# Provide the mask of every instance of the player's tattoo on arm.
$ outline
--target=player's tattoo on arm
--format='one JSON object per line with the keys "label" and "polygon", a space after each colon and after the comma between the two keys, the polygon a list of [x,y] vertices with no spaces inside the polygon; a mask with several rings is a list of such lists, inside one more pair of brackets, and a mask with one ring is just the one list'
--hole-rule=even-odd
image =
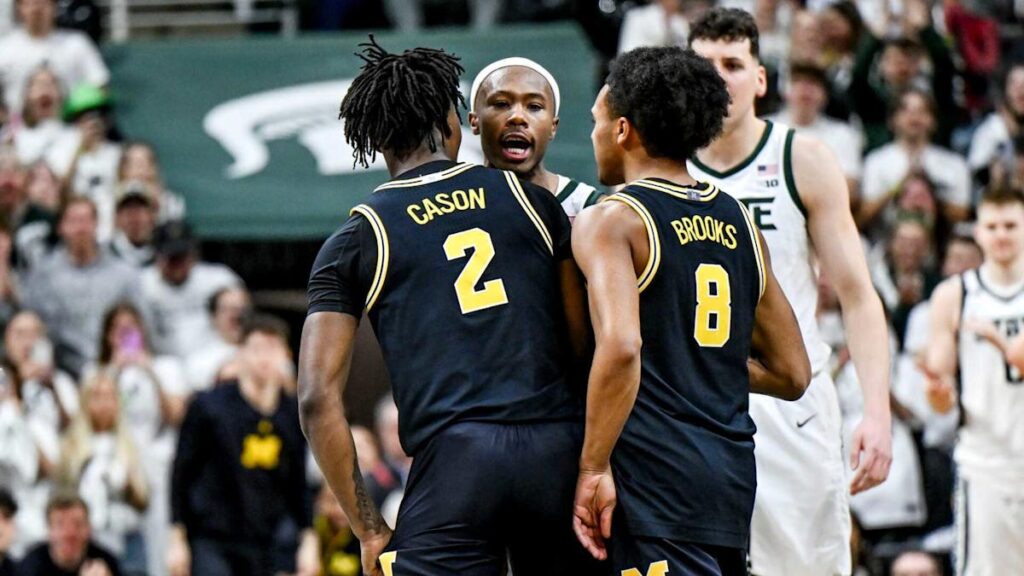
{"label": "player's tattoo on arm", "polygon": [[352,478],[359,519],[362,523],[367,531],[373,532],[377,532],[383,529],[385,525],[383,518],[368,493],[359,467],[356,453],[353,450],[352,459]]}

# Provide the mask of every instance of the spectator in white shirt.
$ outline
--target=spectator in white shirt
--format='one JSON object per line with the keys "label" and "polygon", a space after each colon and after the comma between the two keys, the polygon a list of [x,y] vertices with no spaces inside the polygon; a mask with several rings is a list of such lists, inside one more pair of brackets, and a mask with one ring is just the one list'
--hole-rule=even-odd
{"label": "spectator in white shirt", "polygon": [[56,72],[65,86],[72,87],[85,83],[97,86],[106,86],[109,81],[109,72],[98,51],[89,38],[79,31],[55,29],[56,0],[16,0],[16,9],[21,26],[0,39],[0,73],[8,106],[15,112],[19,111],[23,101],[26,82],[32,71],[45,63]]}
{"label": "spectator in white shirt", "polygon": [[47,158],[55,172],[62,177],[72,194],[89,198],[96,204],[99,216],[97,235],[100,242],[106,243],[112,238],[114,227],[114,192],[121,155],[121,146],[110,139],[109,135],[112,125],[110,100],[105,90],[90,85],[81,85],[71,91],[64,112],[65,119],[73,124],[75,128],[68,136],[55,143]]}
{"label": "spectator in white shirt", "polygon": [[864,164],[861,201],[856,214],[858,224],[862,231],[867,231],[870,239],[877,241],[887,236],[885,223],[876,226],[876,219],[886,211],[894,209],[893,202],[900,190],[900,185],[911,171],[921,169],[935,185],[941,211],[949,222],[958,222],[967,218],[970,208],[970,176],[966,161],[956,153],[932,144],[930,138],[936,126],[934,101],[927,93],[916,89],[908,89],[897,98],[897,106],[891,115],[891,124],[896,139],[868,155]]}
{"label": "spectator in white shirt", "polygon": [[127,186],[132,183],[142,185],[147,189],[150,196],[156,203],[158,211],[158,222],[162,223],[185,219],[185,198],[165,188],[161,174],[161,170],[154,148],[146,142],[135,140],[124,144],[120,164],[118,168],[118,180],[119,186]]}
{"label": "spectator in white shirt", "polygon": [[68,137],[70,130],[61,117],[63,102],[63,95],[60,80],[51,68],[45,65],[32,72],[28,79],[21,119],[21,124],[13,134],[14,142],[19,158],[23,164],[30,165],[45,159],[52,146],[61,139]]}
{"label": "spectator in white shirt", "polygon": [[170,522],[169,501],[169,482],[178,429],[185,412],[185,400],[189,392],[181,362],[172,356],[154,355],[143,318],[131,303],[121,302],[106,313],[99,347],[100,351],[97,366],[87,370],[87,376],[100,372],[108,374],[116,380],[125,425],[136,445],[146,448],[139,452],[139,459],[146,474],[150,491],[149,505],[143,518],[142,529],[145,537],[147,573],[152,576],[165,574],[164,548],[168,539]]}
{"label": "spectator in white shirt", "polygon": [[1024,120],[1024,61],[1018,61],[1010,64],[1003,81],[997,110],[988,115],[975,131],[971,141],[968,156],[968,163],[977,186],[986,186],[990,179],[990,171],[995,163],[1003,164],[1012,160],[1013,151],[1012,140],[1020,134],[1020,128]]}
{"label": "spectator in white shirt", "polygon": [[655,46],[671,46],[686,47],[690,26],[684,11],[684,0],[655,0],[645,6],[635,6],[625,13],[619,38],[618,52],[621,54],[640,47]]}
{"label": "spectator in white shirt", "polygon": [[212,324],[217,334],[218,338],[202,349],[190,355],[187,359],[186,369],[190,387],[196,391],[208,389],[214,385],[218,373],[223,366],[234,358],[240,344],[243,330],[243,318],[250,312],[251,303],[248,291],[240,286],[230,286],[217,291],[209,300],[209,312]]}
{"label": "spectator in white shirt", "polygon": [[156,350],[163,354],[172,354],[182,360],[210,345],[219,338],[211,323],[207,306],[210,298],[223,287],[242,286],[241,279],[227,266],[199,261],[197,243],[188,226],[180,221],[161,225],[155,234],[156,264],[142,272],[142,296],[146,307],[152,315]]}
{"label": "spectator in white shirt", "polygon": [[789,79],[784,96],[786,105],[781,111],[769,118],[790,126],[799,132],[806,133],[823,142],[830,148],[837,158],[849,185],[852,198],[858,193],[861,173],[861,151],[863,147],[863,136],[849,124],[827,117],[824,112],[828,102],[828,80],[824,69],[810,63],[792,63],[789,70]]}

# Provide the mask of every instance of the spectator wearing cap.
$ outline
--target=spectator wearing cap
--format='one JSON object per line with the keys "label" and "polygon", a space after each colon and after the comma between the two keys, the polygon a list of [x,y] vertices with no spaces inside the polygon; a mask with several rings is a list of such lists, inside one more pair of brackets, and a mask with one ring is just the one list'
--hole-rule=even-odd
{"label": "spectator wearing cap", "polygon": [[109,72],[94,44],[83,33],[76,31],[55,29],[56,0],[15,0],[17,13],[21,26],[0,39],[0,73],[9,108],[18,112],[23,101],[26,83],[30,73],[44,63],[48,63],[61,79],[64,85],[73,87],[83,83],[103,87],[109,83]]}
{"label": "spectator wearing cap", "polygon": [[96,359],[98,352],[96,348],[104,313],[116,303],[125,299],[139,302],[139,271],[101,249],[96,236],[97,214],[95,205],[87,198],[78,197],[70,199],[60,215],[58,229],[63,244],[30,273],[26,281],[23,299],[26,306],[38,312],[50,329],[56,348],[57,364],[77,377],[86,363]]}
{"label": "spectator wearing cap", "polygon": [[155,253],[153,243],[153,237],[157,222],[157,204],[149,189],[138,181],[130,181],[118,187],[115,216],[115,231],[109,247],[111,253],[125,262],[139,269],[155,263]]}
{"label": "spectator wearing cap", "polygon": [[829,100],[829,85],[825,69],[812,63],[797,62],[790,65],[789,78],[785,92],[785,107],[769,119],[791,126],[798,131],[810,135],[826,144],[837,157],[848,183],[852,196],[858,192],[861,173],[861,151],[863,147],[863,139],[860,133],[847,123],[827,117],[824,113]]}
{"label": "spectator wearing cap", "polygon": [[166,188],[161,175],[161,170],[154,147],[145,142],[135,140],[124,144],[120,164],[118,170],[118,178],[119,186],[126,186],[130,183],[135,183],[146,188],[150,196],[155,202],[158,208],[158,222],[163,223],[185,219],[186,209],[184,198]]}
{"label": "spectator wearing cap", "polygon": [[152,315],[152,324],[156,348],[159,353],[175,355],[182,360],[216,341],[218,337],[211,324],[208,309],[208,300],[222,288],[242,286],[242,281],[234,272],[224,265],[199,261],[198,244],[187,224],[180,222],[171,222],[158,227],[155,234],[156,264],[142,271],[141,288],[144,305]]}
{"label": "spectator wearing cap", "polygon": [[83,499],[73,492],[58,492],[51,497],[46,509],[49,539],[31,550],[18,564],[17,576],[120,576],[121,570],[117,560],[109,552],[93,542],[88,508]]}
{"label": "spectator wearing cap", "polygon": [[13,561],[9,555],[11,545],[14,539],[16,531],[14,520],[18,510],[18,507],[11,494],[5,489],[0,489],[0,576],[15,576],[15,566]]}
{"label": "spectator wearing cap", "polygon": [[218,336],[210,344],[188,356],[186,360],[186,373],[191,388],[195,390],[205,390],[214,385],[221,368],[235,357],[241,341],[244,317],[250,312],[251,302],[248,290],[240,286],[230,286],[218,290],[209,300],[208,309],[212,325]]}
{"label": "spectator wearing cap", "polygon": [[897,98],[891,122],[896,139],[869,154],[864,163],[861,200],[855,215],[859,226],[875,243],[886,238],[895,219],[893,215],[897,208],[896,202],[902,190],[901,185],[912,172],[921,170],[934,185],[940,212],[946,221],[953,223],[967,219],[971,205],[970,176],[966,161],[959,155],[949,150],[931,143],[930,138],[937,124],[935,102],[926,92],[910,88]]}
{"label": "spectator wearing cap", "polygon": [[303,534],[296,557],[299,576],[312,576],[320,572],[316,534],[312,529],[312,505],[307,497],[306,466],[308,451],[299,426],[297,401],[283,390],[293,377],[287,326],[277,318],[254,316],[247,323],[238,358],[239,378],[198,394],[188,408],[181,430],[173,468],[171,508],[174,526],[167,558],[171,576],[241,574],[249,576],[269,576],[272,572],[273,538],[280,524],[290,519]]}
{"label": "spectator wearing cap", "polygon": [[[914,87],[926,90],[936,100],[937,118],[934,135],[937,142],[947,145],[956,111],[953,83],[955,72],[951,51],[932,23],[926,0],[906,0],[901,22],[893,22],[889,14],[877,24],[873,33],[866,33],[856,57],[848,93],[850,105],[861,121],[865,131],[867,150],[874,150],[892,139],[887,116],[901,93]],[[931,68],[930,83],[921,76],[928,62]],[[890,28],[897,25],[901,29],[898,36],[890,36]]]}
{"label": "spectator wearing cap", "polygon": [[111,102],[106,90],[90,85],[80,85],[71,91],[64,107],[64,119],[75,127],[69,136],[54,144],[48,161],[73,195],[89,197],[96,205],[99,213],[98,237],[101,242],[109,242],[114,230],[114,192],[121,155],[121,146],[110,140],[109,133],[112,127]]}

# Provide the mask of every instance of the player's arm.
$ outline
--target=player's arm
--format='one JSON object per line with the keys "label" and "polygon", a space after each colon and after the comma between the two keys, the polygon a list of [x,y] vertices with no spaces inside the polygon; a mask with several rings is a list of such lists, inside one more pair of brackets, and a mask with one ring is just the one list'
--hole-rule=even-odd
{"label": "player's arm", "polygon": [[354,443],[343,403],[343,395],[348,380],[358,321],[373,277],[367,275],[367,270],[376,269],[377,257],[372,229],[361,216],[354,216],[326,242],[314,264],[309,283],[309,313],[303,328],[299,354],[298,393],[300,423],[311,450],[327,482],[349,519],[352,530],[361,543],[363,571],[369,576],[376,576],[381,572],[376,560],[390,539],[391,532],[366,490],[356,457]]}
{"label": "player's arm", "polygon": [[953,379],[957,371],[958,359],[956,338],[957,334],[962,284],[959,276],[947,279],[935,288],[931,297],[930,314],[931,336],[925,354],[923,370],[926,378],[926,395],[931,406],[936,412],[947,413],[955,407],[956,395]]}
{"label": "player's arm", "polygon": [[890,360],[888,327],[880,300],[872,285],[860,239],[850,211],[848,193],[843,175],[832,153],[819,141],[796,135],[793,144],[793,168],[798,194],[806,208],[809,232],[823,272],[833,283],[840,303],[850,352],[863,394],[864,415],[854,434],[851,446],[851,465],[857,471],[851,485],[854,494],[878,485],[886,479],[891,461]]}
{"label": "player's arm", "polygon": [[358,465],[354,443],[342,400],[349,373],[358,320],[352,315],[335,312],[316,312],[307,317],[302,333],[299,357],[298,390],[300,421],[311,450],[325,478],[348,517],[353,531],[364,548],[382,542],[385,546],[391,533],[367,491]]}
{"label": "player's arm", "polygon": [[578,369],[584,375],[587,368],[586,364],[591,358],[593,342],[587,308],[587,298],[580,271],[574,259],[569,258],[559,263],[559,274],[563,306],[573,358],[574,369]]}
{"label": "player's arm", "polygon": [[615,493],[610,471],[611,453],[632,410],[640,384],[641,358],[641,338],[637,276],[634,260],[647,262],[646,231],[640,218],[627,207],[617,202],[605,202],[583,212],[577,217],[572,234],[573,251],[587,282],[590,315],[595,337],[595,351],[588,382],[585,435],[576,496],[574,527],[582,543],[598,559],[606,558],[604,539],[610,537],[611,519],[615,504]]}
{"label": "player's arm", "polygon": [[801,397],[809,384],[811,377],[810,364],[799,325],[790,305],[772,271],[768,249],[758,232],[758,240],[761,244],[765,262],[765,289],[756,309],[752,343],[752,358],[748,360],[751,392],[768,395],[785,400],[795,400]]}

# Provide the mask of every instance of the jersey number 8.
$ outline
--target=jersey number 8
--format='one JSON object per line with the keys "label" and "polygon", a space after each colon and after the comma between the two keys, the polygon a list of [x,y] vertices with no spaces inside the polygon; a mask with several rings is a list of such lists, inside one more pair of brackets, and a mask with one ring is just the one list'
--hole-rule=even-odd
{"label": "jersey number 8", "polygon": [[502,279],[490,280],[483,283],[482,289],[477,291],[476,287],[495,254],[490,234],[478,227],[449,235],[443,245],[446,256],[449,261],[465,257],[469,249],[473,250],[464,268],[454,283],[456,294],[462,313],[467,314],[492,307],[508,304],[508,299]]}
{"label": "jersey number 8", "polygon": [[729,341],[731,326],[731,292],[728,273],[722,265],[705,263],[698,266],[695,274],[697,293],[696,315],[694,326],[694,338],[701,347],[721,348]]}

